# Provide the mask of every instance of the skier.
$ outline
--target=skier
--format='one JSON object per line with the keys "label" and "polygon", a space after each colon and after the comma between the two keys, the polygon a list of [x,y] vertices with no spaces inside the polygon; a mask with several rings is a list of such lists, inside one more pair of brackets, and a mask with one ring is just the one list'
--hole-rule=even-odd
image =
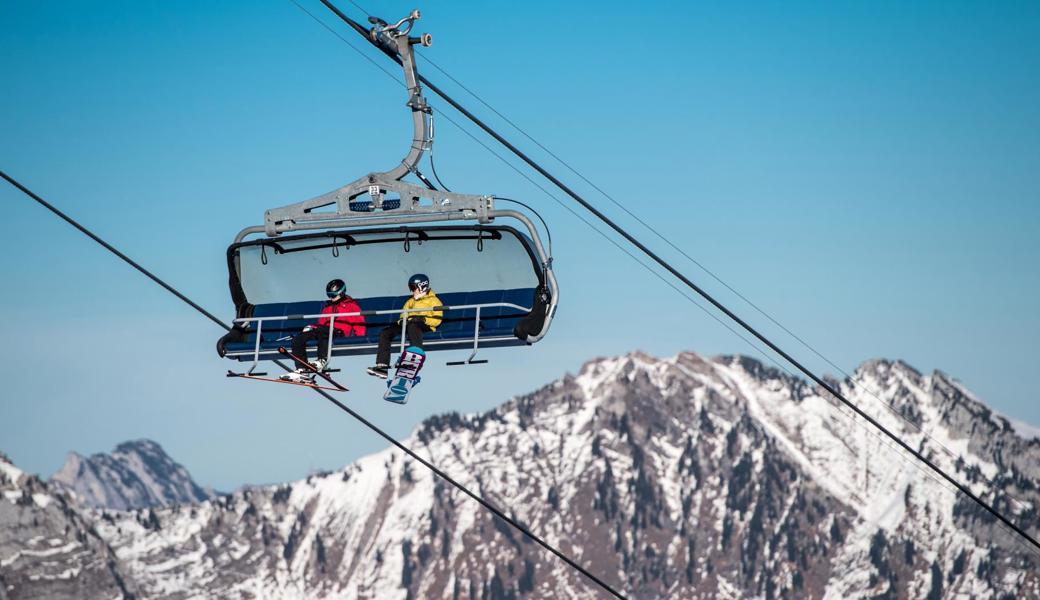
{"label": "skier", "polygon": [[[305,326],[301,333],[293,337],[291,351],[294,356],[306,360],[306,343],[317,339],[318,357],[312,364],[317,371],[324,371],[327,365],[326,359],[330,337],[349,336],[353,335],[362,336],[367,333],[363,315],[335,317],[334,329],[329,328],[331,317],[321,317],[317,324]],[[330,314],[362,312],[356,301],[346,293],[346,285],[342,279],[333,279],[326,286],[327,301],[322,310],[322,314]],[[293,371],[282,375],[279,379],[296,382],[309,382],[314,380],[314,373],[300,365]]]}
{"label": "skier", "polygon": [[[406,329],[406,334],[410,345],[422,348],[423,333],[435,331],[442,321],[443,311],[437,310],[427,310],[415,312],[402,313],[397,322],[387,327],[381,332],[375,365],[367,369],[368,374],[384,379],[388,378],[390,349],[395,338],[401,335],[403,325]],[[403,310],[441,307],[441,302],[431,288],[429,276],[419,273],[410,277],[407,285],[413,296],[404,303]]]}

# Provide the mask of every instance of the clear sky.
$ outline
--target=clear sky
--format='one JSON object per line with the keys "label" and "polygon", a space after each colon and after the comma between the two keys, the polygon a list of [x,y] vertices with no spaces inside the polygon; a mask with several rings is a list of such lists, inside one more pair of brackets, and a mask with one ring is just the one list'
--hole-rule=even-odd
{"label": "clear sky", "polygon": [[[434,34],[434,45],[424,53],[847,371],[870,357],[902,358],[925,372],[938,368],[961,379],[996,410],[1017,419],[1040,424],[1034,348],[1040,335],[1040,4],[953,2],[706,6],[690,3],[452,3],[425,4],[417,30]],[[400,160],[411,137],[402,88],[286,0],[258,2],[134,2],[0,3],[0,166],[225,319],[232,318],[223,253],[238,229],[261,222],[264,209],[312,197]],[[0,184],[7,251],[0,254],[6,339],[0,354],[8,374],[0,402],[0,448],[26,469],[48,475],[60,467],[65,451],[105,452],[126,439],[155,438],[202,483],[222,488],[301,477],[312,469],[338,467],[386,443],[307,390],[223,378],[229,365],[214,354],[217,328],[10,187]],[[450,369],[434,354],[412,403],[402,408],[381,402],[381,383],[360,374],[368,358],[341,359],[350,404],[398,437],[431,413],[484,410],[579,367],[588,358],[640,349],[663,357],[681,351],[755,354],[744,343],[619,252],[443,119],[436,144],[438,171],[452,189],[521,198],[540,208],[553,229],[562,303],[549,339],[531,348],[487,352],[491,365]],[[640,228],[574,176],[545,159],[554,171],[815,369],[833,372],[721,286]],[[431,67],[423,72],[539,158],[546,157]],[[388,19],[404,16],[414,3],[366,1],[360,4]],[[359,43],[315,0],[299,0],[355,44]],[[365,46],[363,52],[391,70],[396,66]],[[361,20],[361,11],[344,2],[342,9]]]}

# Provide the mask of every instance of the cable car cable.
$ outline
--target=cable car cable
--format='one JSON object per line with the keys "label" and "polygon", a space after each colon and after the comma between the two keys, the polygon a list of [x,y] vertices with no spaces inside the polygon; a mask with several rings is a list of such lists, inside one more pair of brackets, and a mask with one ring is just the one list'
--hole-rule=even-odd
{"label": "cable car cable", "polygon": [[[883,400],[878,393],[861,378],[848,372],[778,320],[774,316],[754,302],[680,247],[590,179],[496,108],[438,64],[434,60],[422,53],[423,59],[513,128],[649,231],[740,299],[849,380],[853,386],[860,388],[876,400],[889,412],[909,425],[954,460],[964,460],[962,456],[952,450],[925,430],[923,426],[898,410],[891,404]],[[1008,498],[1012,500],[1021,508],[1028,504],[1009,493],[1005,492]],[[992,486],[996,485],[992,480],[981,473],[979,476]],[[368,14],[362,7],[352,0],[347,0],[354,6]]]}
{"label": "cable car cable", "polygon": [[[468,137],[553,200],[582,223],[640,266],[744,342],[755,352],[793,378],[797,377],[789,368],[775,358],[769,355],[716,314],[710,311],[681,289],[677,285],[637,257],[630,251],[615,240],[597,228],[583,216],[563,202],[552,193],[491,148],[449,116],[440,113]],[[838,412],[847,417],[867,434],[877,438],[884,445],[894,451],[901,460],[944,489],[956,494],[958,490],[910,456],[902,452],[878,431],[869,427],[856,418],[854,413],[846,411],[837,401],[831,403]],[[1015,535],[1013,539],[1031,552],[1040,554],[1040,552]],[[996,523],[1004,529],[1009,529],[999,522]]]}
{"label": "cable car cable", "polygon": [[[499,154],[442,111],[433,106],[433,110],[439,113],[471,139],[553,200],[568,212],[650,273],[656,277],[747,344],[753,350],[788,374],[794,376],[790,370],[738,332],[730,325],[681,290],[673,283],[665,278],[587,220],[533,179]],[[898,447],[890,446],[878,431],[869,428],[855,417],[855,413],[846,413],[852,422],[896,452],[903,461],[943,488],[955,493],[959,490],[928,470],[912,457],[900,452]],[[393,80],[400,85],[398,78],[374,61],[342,36],[300,5],[294,0],[290,0],[306,14]],[[1040,553],[1038,549],[1028,544],[1019,534],[1013,538],[1033,553]],[[1019,533],[999,521],[997,524],[1013,533]],[[840,405],[834,404],[835,408],[844,414]],[[995,487],[992,481],[987,480],[991,487]],[[1012,495],[1005,493],[1007,497],[1014,499]]]}
{"label": "cable car cable", "polygon": [[[775,358],[769,355],[716,314],[710,311],[660,273],[634,255],[633,253],[596,227],[584,217],[507,160],[470,132],[448,116],[441,114],[471,139],[553,200],[582,223],[640,266],[744,342],[748,347],[791,377],[797,377],[789,368]],[[880,443],[894,452],[898,458],[946,491],[956,494],[958,490],[912,457],[903,452],[879,432],[856,418],[855,413],[848,411],[835,400],[830,403],[838,412],[847,417],[866,434],[878,439]],[[1018,535],[1012,535],[1012,539],[1030,552],[1040,556],[1040,551],[1031,546]],[[995,523],[1010,533],[1015,533],[999,521]],[[1014,499],[1010,494],[1003,492],[1008,497]]]}
{"label": "cable car cable", "polygon": [[38,203],[92,239],[110,252],[183,301],[210,320],[229,332],[231,327],[164,281],[95,234],[54,206],[5,173],[0,169],[0,176],[9,183]]}
{"label": "cable car cable", "polygon": [[[611,586],[594,575],[579,564],[534,533],[523,525],[507,515],[482,497],[476,494],[409,448],[386,433],[328,393],[323,390],[314,390],[341,409],[374,431],[386,440],[444,480],[464,493],[511,526],[593,581],[610,594],[617,598],[627,598]],[[274,361],[287,371],[292,370],[278,361]]]}
{"label": "cable car cable", "polygon": [[[546,153],[645,228],[744,302],[852,382],[853,386],[865,391],[893,415],[901,419],[928,439],[951,458],[964,460],[962,456],[956,453],[926,431],[921,424],[911,419],[898,410],[891,404],[881,399],[878,393],[865,383],[861,378],[849,373],[742,293],[655,228],[570,164],[463,83],[429,57],[422,53],[424,60]],[[1023,508],[1027,504],[1011,495],[1007,496]],[[368,14],[362,7],[352,0],[348,0],[353,5]],[[996,484],[984,475],[979,475],[992,485]]]}
{"label": "cable car cable", "polygon": [[[615,597],[625,599],[623,595],[527,528],[475,493],[440,469],[388,434],[380,428],[323,390],[314,390],[342,410],[459,490],[470,497],[492,513],[593,581]],[[159,285],[226,330],[231,330],[229,326],[176,289],[153,274],[138,263],[86,228],[0,169],[0,177],[68,223]],[[278,360],[273,360],[277,365],[287,372],[293,369]]]}
{"label": "cable car cable", "polygon": [[[434,107],[434,109],[468,137],[553,200],[582,223],[636,263],[733,334],[766,360],[793,378],[797,377],[789,368],[767,353],[716,314],[710,311],[670,280],[641,260],[615,240],[597,228],[592,223],[498,153],[457,122]],[[959,490],[894,445],[878,431],[861,422],[852,411],[847,412],[836,400],[831,403],[834,408],[866,433],[878,439],[885,447],[891,449],[904,462],[943,489],[956,494]],[[1040,550],[1032,546],[1018,535],[1013,535],[1013,539],[1024,548],[1040,557]],[[1004,495],[1021,506],[1022,502],[1006,491],[1000,490]],[[997,525],[1011,533],[1016,533],[998,520]],[[980,475],[992,487],[996,487],[992,481]]]}
{"label": "cable car cable", "polygon": [[[480,140],[445,113],[433,106],[434,111],[439,113],[461,131],[601,236],[641,266],[722,325],[770,362],[792,375],[790,371],[693,299],[678,288],[575,212],[558,198]],[[667,242],[675,248],[684,256],[802,344],[854,383],[858,380],[825,356],[723,280],[712,271],[677,247],[665,238]],[[508,123],[614,203],[618,202],[544,146],[471,90],[426,56],[422,57]],[[378,63],[295,0],[289,0],[299,9],[399,85],[403,85],[397,76]],[[925,431],[921,425],[911,420],[880,398],[877,393],[860,381],[859,386],[864,389],[892,414],[897,416],[928,438],[952,458],[964,460]],[[1014,501],[1021,507],[1026,505],[1013,495],[1004,491],[1005,496]],[[322,2],[342,19],[347,20],[335,7]],[[659,233],[648,224],[635,217],[640,223],[660,237]],[[353,0],[347,0],[367,15],[371,15]],[[980,474],[990,487],[997,487],[992,480]],[[358,33],[365,34],[365,29],[358,27],[353,27]]]}
{"label": "cable car cable", "polygon": [[[661,257],[532,159],[425,77],[419,74],[417,79],[502,145],[586,209],[619,235],[732,320],[837,399],[949,482],[977,504],[1039,549],[1040,542],[974,493],[962,483],[893,433],[881,423],[850,401],[839,391],[773,342]],[[385,54],[400,64],[400,58],[378,45],[369,38],[365,28],[343,13],[328,0],[319,0],[342,20]]]}
{"label": "cable car cable", "polygon": [[[797,377],[789,368],[775,358],[769,355],[716,314],[710,311],[681,289],[673,282],[641,260],[615,240],[597,228],[583,216],[557,198],[557,197],[492,149],[455,121],[443,114],[446,118],[462,132],[553,200],[590,229],[631,259],[638,265],[661,281],[745,343],[752,350],[793,378]],[[832,405],[838,412],[847,417],[867,434],[877,438],[884,445],[894,451],[901,460],[944,489],[956,494],[958,490],[910,456],[901,451],[879,432],[862,423],[851,411],[847,412],[840,403],[833,401]],[[1040,556],[1040,552],[1015,535],[1013,539],[1031,552],[1036,553]],[[1007,529],[1003,524],[997,522],[1002,528]],[[1014,498],[1005,492],[1008,497]]]}
{"label": "cable car cable", "polygon": [[[339,408],[346,412],[461,491],[465,493],[496,515],[593,580],[617,597],[623,597],[618,593],[521,525],[481,498],[383,431],[363,417],[321,390],[315,390]],[[124,261],[224,329],[230,329],[227,325],[193,301],[118,250],[47,202],[5,173],[0,170],[0,176],[24,193],[98,243]],[[286,371],[292,370],[278,361],[273,361]],[[1021,532],[1011,524],[1015,531]]]}
{"label": "cable car cable", "polygon": [[[423,55],[423,58],[449,79],[464,89],[471,96],[484,105],[557,161],[561,163],[579,178],[590,185],[655,235],[670,245],[685,258],[691,261],[757,311],[775,323],[784,331],[808,348],[816,355],[854,382],[856,378],[836,365],[797,335],[789,330],[781,323],[723,280],[700,262],[686,253],[670,240],[625,207],[604,190],[580,173],[565,160],[551,151],[502,113],[441,67],[430,57]],[[764,354],[760,348],[738,332],[732,329],[729,324],[710,312],[648,265],[637,258],[614,240],[601,232],[585,219],[565,205],[550,192],[522,172],[517,167],[490,148],[449,116],[441,113],[447,120],[489,152],[516,172],[529,182],[539,188],[553,200],[568,210],[585,225],[597,233],[634,261],[715,320],[731,333],[746,343],[761,356],[781,369],[789,375],[796,376],[791,371],[771,357]],[[935,443],[954,459],[961,458],[926,432],[921,426],[894,409],[879,397],[877,393],[860,383],[861,387],[876,398],[888,411],[904,420]],[[309,16],[335,35],[344,43],[370,61],[392,80],[399,84],[399,80],[353,45],[335,31],[293,0],[289,0],[306,11]],[[889,446],[886,442],[885,446],[896,451],[907,464],[915,468],[944,489],[956,493],[956,488],[947,488],[948,484],[933,473],[913,462],[897,448]],[[535,213],[540,219],[548,237],[551,257],[552,236],[541,213],[528,205],[515,200],[496,197],[497,200],[516,203]],[[430,166],[436,180],[445,190],[450,191],[437,174],[437,168],[434,162],[433,144],[430,153]],[[885,441],[879,434],[856,420],[855,414],[847,414],[865,432],[876,437],[884,443]],[[370,17],[370,12],[353,0],[346,0]],[[1004,491],[1004,494],[1022,506],[1021,501]],[[433,137],[433,113],[431,113],[431,137]],[[987,480],[991,487],[995,487],[991,480]]]}

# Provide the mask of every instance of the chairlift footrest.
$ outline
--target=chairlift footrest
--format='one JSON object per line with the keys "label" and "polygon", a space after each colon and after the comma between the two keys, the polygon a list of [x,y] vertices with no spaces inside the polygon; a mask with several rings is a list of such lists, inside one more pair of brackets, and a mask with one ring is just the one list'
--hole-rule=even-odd
{"label": "chairlift footrest", "polygon": [[242,373],[238,373],[228,370],[226,377],[236,377],[251,376],[264,377],[269,374],[265,372]]}
{"label": "chairlift footrest", "polygon": [[485,364],[489,362],[488,360],[472,360],[470,361],[451,361],[446,363],[447,366],[458,366],[476,364]]}

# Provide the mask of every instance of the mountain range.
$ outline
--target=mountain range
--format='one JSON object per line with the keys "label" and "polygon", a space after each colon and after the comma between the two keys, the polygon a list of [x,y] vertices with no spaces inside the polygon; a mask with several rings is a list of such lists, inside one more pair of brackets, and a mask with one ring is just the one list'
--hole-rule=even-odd
{"label": "mountain range", "polygon": [[[577,375],[569,375],[480,415],[444,414],[427,419],[403,442],[631,598],[1040,598],[1040,560],[1031,547],[815,386],[743,356],[702,357],[691,352],[664,359],[636,353],[588,362]],[[398,451],[389,448],[334,472],[319,473],[298,481],[199,498],[178,469],[152,468],[149,472],[174,474],[174,482],[117,489],[120,478],[96,475],[106,469],[66,468],[48,483],[0,460],[0,599],[29,597],[442,598],[604,598],[599,588]],[[993,412],[954,379],[938,371],[926,376],[901,361],[872,360],[836,386],[852,401],[1035,536],[1039,535],[1040,440]],[[130,508],[143,489],[155,500],[146,508]]]}
{"label": "mountain range", "polygon": [[50,483],[73,491],[82,503],[92,507],[128,510],[158,506],[201,502],[216,495],[210,490],[206,490],[197,485],[183,466],[172,460],[156,442],[149,440],[138,440],[119,444],[112,453],[98,453],[86,458],[74,452],[69,453],[62,468],[50,478]]}

